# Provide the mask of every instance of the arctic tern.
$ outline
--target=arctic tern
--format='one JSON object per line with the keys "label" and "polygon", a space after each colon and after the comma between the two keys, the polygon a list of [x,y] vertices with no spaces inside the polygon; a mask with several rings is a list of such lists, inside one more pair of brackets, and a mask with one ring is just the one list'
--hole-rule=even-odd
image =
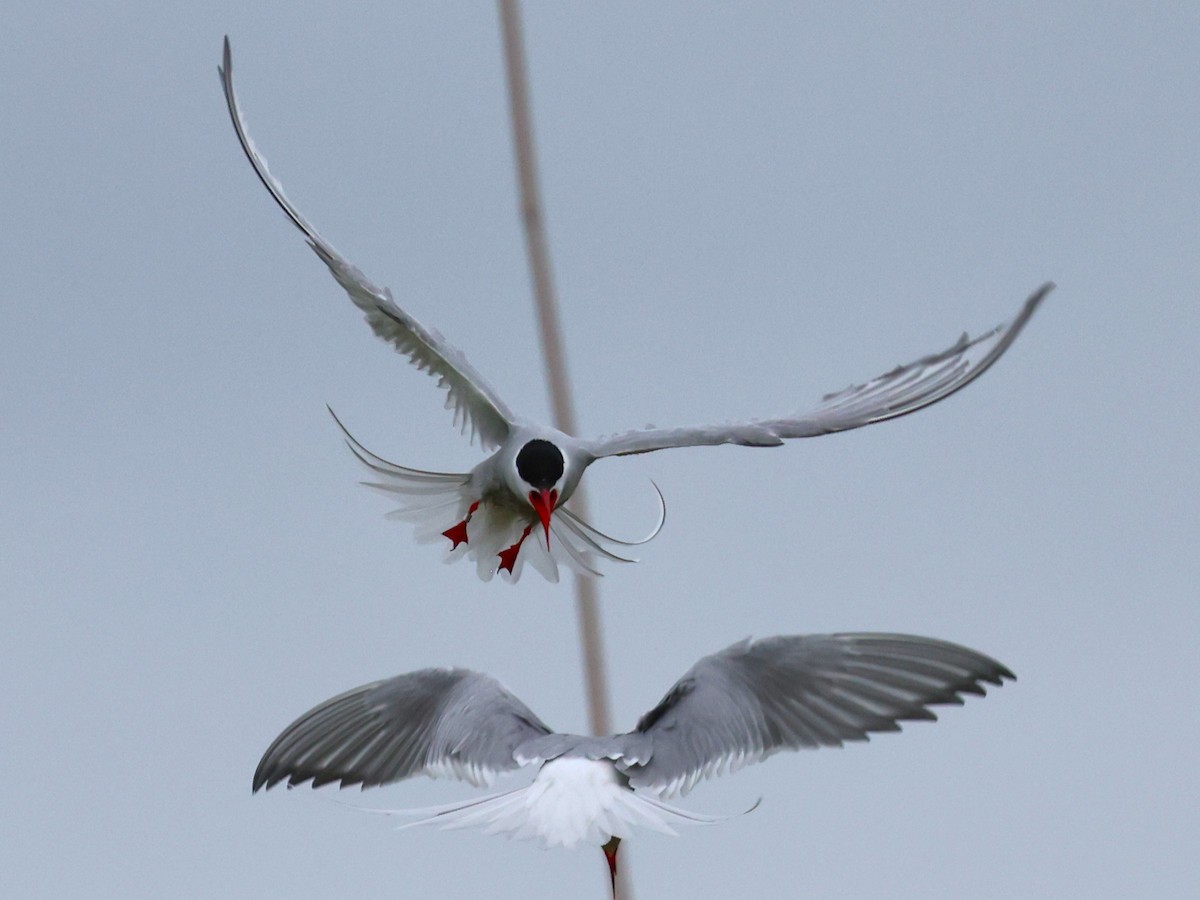
{"label": "arctic tern", "polygon": [[[950,396],[980,376],[1008,349],[1054,284],[1048,283],[1033,292],[1014,319],[972,339],[965,334],[953,346],[826,397],[809,410],[781,417],[705,426],[638,430],[595,439],[579,438],[522,417],[512,410],[460,351],[397,305],[388,289],[373,282],[326,241],[288,199],[251,139],[234,91],[229,41],[226,37],[220,76],[236,135],[258,178],[361,312],[372,330],[447,391],[446,405],[464,432],[468,429],[490,455],[466,474],[428,471],[397,465],[364,448],[338,420],[351,450],[377,479],[368,485],[390,494],[401,506],[390,515],[417,523],[417,539],[447,541],[453,556],[470,556],[484,581],[500,571],[517,581],[526,560],[548,580],[557,581],[559,563],[596,576],[598,559],[631,563],[626,549],[649,541],[661,529],[665,512],[660,493],[660,520],[648,538],[626,542],[601,532],[565,507],[587,467],[599,459],[680,447],[731,444],[754,447],[778,446],[785,440],[840,432],[907,415]],[[539,524],[546,540],[525,541]]]}
{"label": "arctic tern", "polygon": [[842,746],[844,742],[868,740],[871,733],[899,731],[902,720],[936,720],[930,705],[962,703],[963,694],[984,695],[983,682],[996,686],[1016,677],[1002,664],[976,651],[944,641],[898,634],[847,633],[746,639],[698,661],[627,734],[589,737],[555,732],[493,677],[462,668],[425,669],[364,685],[319,704],[288,726],[264,753],[252,780],[253,792],[282,783],[374,787],[420,775],[449,777],[486,787],[498,775],[533,766],[537,773],[528,787],[430,809],[393,811],[442,828],[479,827],[486,832],[539,840],[546,846],[601,845],[615,881],[618,844],[638,826],[673,834],[675,825],[715,823],[721,818],[691,813],[665,801],[688,793],[698,781],[763,760],[779,751]]}

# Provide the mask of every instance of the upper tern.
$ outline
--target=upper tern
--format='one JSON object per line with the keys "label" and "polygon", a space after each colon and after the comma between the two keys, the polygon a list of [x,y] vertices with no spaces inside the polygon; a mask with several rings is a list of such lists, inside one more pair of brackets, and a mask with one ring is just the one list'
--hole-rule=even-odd
{"label": "upper tern", "polygon": [[[906,415],[944,399],[976,379],[1008,349],[1054,284],[1044,284],[1028,298],[1015,318],[973,339],[964,334],[952,347],[893,369],[871,380],[827,395],[810,410],[780,417],[706,426],[638,430],[594,439],[578,438],[516,414],[460,352],[435,330],[425,327],[394,302],[390,290],[375,284],[325,240],[289,200],[250,138],[233,87],[230,44],[227,37],[219,73],[236,135],[257,176],[367,320],[370,328],[444,388],[455,423],[493,453],[466,474],[425,471],[397,465],[367,450],[342,426],[349,448],[379,479],[369,485],[391,494],[402,506],[391,515],[419,523],[418,538],[448,540],[451,551],[461,547],[477,564],[480,577],[487,581],[499,570],[517,581],[526,560],[548,580],[557,581],[560,562],[580,572],[598,575],[597,559],[632,562],[621,550],[650,540],[662,526],[662,515],[653,533],[642,541],[623,541],[599,531],[564,506],[576,489],[585,469],[597,459],[689,446],[732,444],[755,447],[777,446],[785,440],[840,432]],[[524,541],[539,524],[546,541]]]}

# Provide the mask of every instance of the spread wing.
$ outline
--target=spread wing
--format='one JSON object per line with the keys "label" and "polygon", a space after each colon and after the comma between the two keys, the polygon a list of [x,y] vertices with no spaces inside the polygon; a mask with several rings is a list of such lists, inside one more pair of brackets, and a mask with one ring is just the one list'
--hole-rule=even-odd
{"label": "spread wing", "polygon": [[449,391],[445,407],[453,410],[455,423],[465,432],[469,426],[486,450],[495,447],[506,439],[515,416],[487,382],[471,365],[460,351],[449,344],[438,332],[424,327],[395,303],[389,290],[374,284],[356,267],[338,253],[288,200],[280,184],[272,175],[248,134],[235,94],[232,77],[230,43],[226,37],[220,76],[232,121],[242,148],[259,178],[277,203],[306,237],[309,244],[364,315],[375,334],[392,345],[418,368],[436,378],[439,386]]}
{"label": "spread wing", "polygon": [[780,750],[842,745],[846,741],[866,741],[870,732],[897,731],[901,720],[937,719],[926,707],[937,704],[962,704],[961,693],[985,694],[981,681],[996,685],[1016,677],[1000,663],[968,648],[927,638],[889,634],[837,634],[775,637],[754,642],[744,641],[700,660],[639,723],[635,732],[624,737],[630,751],[621,757],[631,785],[666,796],[690,790],[698,780],[760,760]]}
{"label": "spread wing", "polygon": [[313,788],[337,781],[341,787],[357,784],[368,787],[399,781],[415,775],[450,776],[478,786],[488,784],[495,774],[519,768],[513,752],[522,741],[551,733],[549,728],[518,699],[492,678],[466,669],[425,669],[359,687],[319,704],[287,727],[270,746],[257,767],[252,784],[254,791],[285,781],[291,788],[311,779]]}
{"label": "spread wing", "polygon": [[811,437],[860,427],[913,413],[952,395],[980,376],[1007,350],[1054,285],[1048,282],[1028,298],[1017,317],[972,340],[965,334],[948,349],[894,369],[863,384],[856,385],[826,396],[814,409],[788,417],[719,425],[633,431],[587,442],[588,450],[596,457],[637,454],[675,447],[728,444],[751,446],[778,446],[784,439]]}

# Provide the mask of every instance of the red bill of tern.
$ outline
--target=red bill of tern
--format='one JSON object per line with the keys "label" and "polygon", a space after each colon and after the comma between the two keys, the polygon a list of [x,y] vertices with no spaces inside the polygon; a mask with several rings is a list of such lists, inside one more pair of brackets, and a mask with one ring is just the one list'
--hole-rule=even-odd
{"label": "red bill of tern", "polygon": [[[778,446],[786,440],[840,432],[907,415],[952,395],[986,371],[1010,346],[1053,286],[1049,282],[1033,292],[1013,319],[972,339],[965,334],[950,348],[895,368],[871,380],[827,395],[811,409],[782,417],[704,426],[637,430],[594,439],[579,438],[517,416],[459,350],[397,305],[389,289],[377,285],[327,242],[289,200],[251,139],[234,90],[228,37],[219,73],[236,135],[258,178],[363,315],[371,329],[445,389],[455,424],[492,453],[467,474],[428,471],[397,465],[364,448],[338,420],[351,450],[377,477],[367,484],[390,495],[400,506],[391,516],[416,523],[418,540],[447,541],[453,557],[465,555],[476,562],[479,576],[487,581],[498,571],[517,581],[526,561],[550,581],[557,581],[559,564],[597,576],[599,561],[633,562],[628,550],[652,539],[662,527],[666,511],[659,493],[660,519],[650,535],[642,540],[626,541],[604,534],[565,507],[587,467],[599,459],[680,447],[731,444],[754,447]],[[525,541],[539,525],[546,541]]]}

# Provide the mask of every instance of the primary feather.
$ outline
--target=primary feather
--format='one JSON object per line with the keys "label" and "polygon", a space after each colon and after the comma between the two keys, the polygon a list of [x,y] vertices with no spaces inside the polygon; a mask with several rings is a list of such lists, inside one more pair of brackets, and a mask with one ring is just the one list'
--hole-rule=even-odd
{"label": "primary feather", "polygon": [[307,239],[310,246],[360,310],[375,334],[392,345],[422,371],[436,377],[438,386],[448,391],[446,406],[453,411],[455,424],[479,437],[482,446],[487,449],[499,446],[507,436],[516,417],[494,390],[459,350],[451,345],[435,330],[426,328],[394,302],[390,290],[376,285],[326,241],[287,198],[281,185],[269,170],[266,161],[250,137],[234,90],[230,43],[226,37],[219,72],[230,115],[242,148],[258,177],[275,201]]}
{"label": "primary feather", "polygon": [[748,446],[777,446],[786,439],[805,438],[849,430],[907,415],[932,405],[967,386],[995,363],[1014,341],[1054,285],[1048,282],[1032,294],[1014,319],[970,340],[965,334],[950,348],[895,368],[871,380],[825,396],[813,409],[788,416],[729,424],[632,431],[586,442],[589,450],[596,458],[644,453],[676,447],[729,444]]}

